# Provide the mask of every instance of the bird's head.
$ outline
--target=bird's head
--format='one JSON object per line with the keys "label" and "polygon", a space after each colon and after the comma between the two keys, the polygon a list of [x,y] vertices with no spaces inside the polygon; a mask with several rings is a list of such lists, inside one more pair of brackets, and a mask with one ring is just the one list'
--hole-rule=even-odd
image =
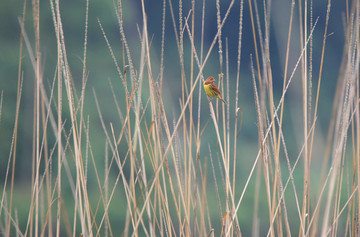
{"label": "bird's head", "polygon": [[210,83],[214,82],[215,79],[211,76],[209,77],[205,80],[205,84],[212,84]]}

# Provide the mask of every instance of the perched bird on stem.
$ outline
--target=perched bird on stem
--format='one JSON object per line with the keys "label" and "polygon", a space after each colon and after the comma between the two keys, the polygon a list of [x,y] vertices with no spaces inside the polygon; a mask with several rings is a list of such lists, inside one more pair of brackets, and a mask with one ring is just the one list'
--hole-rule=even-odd
{"label": "perched bird on stem", "polygon": [[223,99],[219,90],[215,84],[214,81],[215,79],[211,76],[204,81],[203,86],[205,91],[207,95],[211,97],[215,97],[221,100],[225,103],[227,102]]}

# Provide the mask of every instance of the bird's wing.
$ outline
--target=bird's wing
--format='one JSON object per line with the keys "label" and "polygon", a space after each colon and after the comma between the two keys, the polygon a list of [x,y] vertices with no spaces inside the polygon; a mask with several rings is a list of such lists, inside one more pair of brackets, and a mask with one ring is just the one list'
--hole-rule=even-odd
{"label": "bird's wing", "polygon": [[210,84],[214,92],[215,94],[216,92],[216,95],[220,94],[220,92],[216,85],[214,84],[216,83],[212,83]]}

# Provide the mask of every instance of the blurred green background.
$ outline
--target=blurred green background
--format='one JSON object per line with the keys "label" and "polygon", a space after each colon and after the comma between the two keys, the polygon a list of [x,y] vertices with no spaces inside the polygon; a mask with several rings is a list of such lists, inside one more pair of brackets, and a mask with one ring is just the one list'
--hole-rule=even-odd
{"label": "blurred green background", "polygon": [[[95,104],[93,89],[96,92],[106,124],[112,123],[117,132],[121,129],[109,82],[113,84],[116,94],[121,95],[124,91],[119,77],[98,23],[101,22],[117,59],[121,63],[121,45],[119,29],[113,2],[109,0],[90,0],[89,9],[87,65],[88,80],[86,90],[84,115],[90,118],[90,140],[96,160],[102,166],[105,149],[105,137]],[[16,108],[20,35],[20,25],[18,19],[22,16],[23,1],[0,1],[0,90],[3,96],[0,126],[0,183],[2,189],[7,169],[13,133]],[[240,191],[258,152],[258,138],[253,88],[250,71],[250,54],[254,54],[254,48],[248,2],[245,0],[242,49],[239,105],[243,111],[243,121],[238,143],[239,162],[238,167],[239,179],[237,191]],[[331,114],[332,102],[344,45],[345,5],[342,1],[333,1],[331,10],[326,48],[318,115],[316,146],[314,152],[313,169],[321,169],[321,157]],[[28,209],[32,160],[34,89],[34,74],[27,49],[24,44],[22,72],[24,77],[20,111],[17,154],[15,177],[16,181],[14,205],[24,216],[19,216],[21,223],[25,224]],[[70,69],[79,95],[81,90],[86,1],[60,1],[61,14]],[[281,95],[290,12],[290,0],[285,0],[272,1],[270,31],[270,49],[272,70],[274,82],[275,101],[279,101]],[[163,96],[169,121],[177,120],[180,111],[179,100],[181,96],[179,57],[168,0],[166,4],[165,53]],[[299,69],[287,94],[284,130],[291,161],[295,160],[303,142],[301,103],[302,93]],[[44,83],[49,92],[55,75],[57,59],[56,39],[49,1],[40,1],[40,48]],[[224,26],[222,36],[224,55],[225,60],[225,41],[228,40],[229,58],[229,77],[230,89],[229,94],[231,110],[231,127],[234,123],[236,71],[240,4],[237,0]],[[125,33],[129,44],[134,65],[139,68],[141,44],[139,34],[142,28],[141,0],[123,1]],[[153,74],[156,79],[160,72],[162,13],[163,1],[144,1],[147,14],[149,36],[151,40],[151,58]],[[317,86],[327,4],[327,1],[313,1],[313,21],[319,19],[314,32],[313,45],[313,94]],[[216,1],[206,1],[204,52],[205,55],[217,31],[216,22]],[[288,78],[292,71],[301,52],[299,37],[298,3],[296,3],[289,63]],[[212,75],[216,77],[220,73],[218,49],[216,45],[204,70],[204,77]],[[33,51],[35,46],[33,18],[31,2],[27,0],[25,28]],[[253,181],[244,202],[251,205],[242,205],[240,222],[251,223],[251,219],[246,213],[252,214],[252,201],[255,183]],[[196,1],[195,26],[196,51],[200,54],[201,21],[202,1]],[[184,35],[186,77],[190,76],[190,45],[186,29]],[[202,92],[201,123],[205,124],[210,119],[206,97]],[[210,122],[202,138],[202,144],[212,144]],[[115,223],[124,221],[124,209],[122,214],[114,211],[112,221]],[[302,166],[298,166],[295,180],[302,188]],[[191,6],[191,1],[183,1],[183,17],[187,16]],[[262,31],[264,25],[262,1],[258,1]],[[221,1],[221,16],[223,17],[230,1]],[[69,129],[70,117],[65,107],[63,116],[67,121],[64,128]],[[97,181],[89,167],[89,186]],[[178,25],[178,1],[172,1]],[[201,151],[202,157],[208,156],[208,147],[204,145]],[[149,96],[147,88],[143,88],[142,95],[145,99]],[[54,135],[49,132],[50,146],[55,142]],[[259,210],[267,212],[267,206],[265,200]],[[119,195],[113,202],[121,202],[121,189],[118,189]],[[243,227],[244,234],[250,233],[251,228]],[[124,101],[119,100],[120,106],[124,109]],[[71,196],[67,206],[71,209]],[[208,198],[216,202],[215,196]],[[194,111],[198,111],[196,101]],[[199,72],[196,65],[195,75]],[[65,189],[70,189],[65,182]],[[213,211],[218,215],[218,210]]]}

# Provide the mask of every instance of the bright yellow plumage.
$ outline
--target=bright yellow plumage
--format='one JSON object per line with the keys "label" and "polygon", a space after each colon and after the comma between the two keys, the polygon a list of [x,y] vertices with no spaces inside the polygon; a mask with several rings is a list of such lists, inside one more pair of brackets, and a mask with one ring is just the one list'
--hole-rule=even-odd
{"label": "bright yellow plumage", "polygon": [[220,99],[221,97],[219,98],[219,96],[219,94],[214,90],[213,89],[211,85],[212,84],[206,84],[204,83],[203,85],[206,93],[207,95],[212,97],[216,97],[218,98]]}
{"label": "bright yellow plumage", "polygon": [[221,96],[221,94],[217,87],[216,86],[214,82],[214,78],[212,77],[210,77],[206,79],[203,84],[204,89],[207,95],[211,97],[215,97],[221,100],[225,103],[226,103]]}

